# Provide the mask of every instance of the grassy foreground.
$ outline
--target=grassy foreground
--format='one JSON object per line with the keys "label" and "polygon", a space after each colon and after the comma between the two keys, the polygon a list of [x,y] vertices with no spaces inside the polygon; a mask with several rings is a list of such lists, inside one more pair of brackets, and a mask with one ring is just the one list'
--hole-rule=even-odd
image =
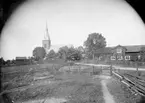
{"label": "grassy foreground", "polygon": [[[27,70],[23,71],[7,73],[5,73],[4,81],[3,79],[4,84],[9,84],[3,89],[10,89],[20,87],[26,86],[26,88],[24,87],[24,88],[17,91],[13,91],[7,94],[14,102],[19,103],[28,101],[32,100],[36,100],[48,98],[64,98],[68,101],[65,103],[104,103],[101,84],[99,79],[92,79],[92,75],[90,75],[90,67],[87,66],[85,67],[74,65],[76,66],[68,66],[62,67],[64,66],[58,66],[59,69],[60,67],[62,71],[56,70],[53,68],[47,66],[45,67],[38,68],[32,69],[28,68]],[[79,72],[77,70],[81,68],[87,68]],[[67,70],[71,70],[66,68],[70,68],[73,70],[69,72]],[[64,67],[66,70],[62,70]]]}
{"label": "grassy foreground", "polygon": [[84,75],[80,75],[76,74],[70,75],[65,74],[66,79],[61,81],[55,82],[45,85],[36,87],[32,89],[28,89],[24,91],[18,92],[14,92],[10,94],[9,94],[13,100],[18,101],[25,101],[37,99],[50,98],[63,98],[67,99],[67,103],[96,103],[94,102],[100,103],[104,103],[103,100],[103,99],[100,82],[99,80],[96,80],[96,84],[94,80],[93,82],[92,79],[87,77]]}

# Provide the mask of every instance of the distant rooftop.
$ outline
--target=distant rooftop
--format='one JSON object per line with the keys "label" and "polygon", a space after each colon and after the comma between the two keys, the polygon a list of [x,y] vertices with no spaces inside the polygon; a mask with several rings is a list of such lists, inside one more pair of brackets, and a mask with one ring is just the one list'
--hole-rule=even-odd
{"label": "distant rooftop", "polygon": [[111,47],[104,47],[106,48],[102,48],[98,50],[97,49],[97,53],[101,53],[105,54],[108,53],[112,53],[112,49],[114,48]]}
{"label": "distant rooftop", "polygon": [[[122,46],[121,44],[120,46],[125,47],[127,50],[126,52],[139,52],[141,50],[142,47],[145,47],[145,45],[127,45],[127,46]],[[97,50],[97,53],[103,53],[103,54],[106,54],[106,53],[112,53],[112,49],[113,49],[118,46],[114,46],[114,47],[105,47],[105,48],[101,48],[101,49]],[[119,45],[118,45],[119,46]]]}
{"label": "distant rooftop", "polygon": [[142,47],[145,47],[145,45],[130,45],[128,46],[123,46],[128,50],[125,52],[136,52],[140,51]]}
{"label": "distant rooftop", "polygon": [[27,59],[26,57],[16,57],[16,60],[20,60]]}
{"label": "distant rooftop", "polygon": [[52,45],[49,50],[50,51],[51,50],[55,50],[53,51],[58,52],[59,48],[64,47],[62,46],[66,46],[71,47],[73,45],[68,44],[70,45],[66,45],[60,44],[58,45]]}

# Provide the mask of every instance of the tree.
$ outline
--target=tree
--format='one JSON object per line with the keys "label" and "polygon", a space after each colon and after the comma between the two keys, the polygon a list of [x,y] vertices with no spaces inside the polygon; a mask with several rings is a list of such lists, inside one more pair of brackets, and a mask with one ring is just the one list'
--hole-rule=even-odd
{"label": "tree", "polygon": [[0,59],[0,66],[5,65],[5,62],[2,56]]}
{"label": "tree", "polygon": [[5,64],[8,66],[10,66],[11,62],[11,60],[6,60]]}
{"label": "tree", "polygon": [[69,49],[68,47],[67,56],[66,54],[67,58],[71,56],[72,54],[76,52],[76,49],[74,47],[70,47]]}
{"label": "tree", "polygon": [[81,57],[81,52],[77,49],[79,48],[74,48],[72,45],[71,47],[63,46],[65,47],[61,47],[58,52],[60,58],[67,60],[80,60],[82,56]]}
{"label": "tree", "polygon": [[103,38],[102,34],[96,33],[93,33],[89,34],[89,35],[87,39],[84,43],[85,48],[88,55],[92,56],[93,60],[94,58],[96,50],[98,50],[98,49],[106,47],[106,41],[104,37]]}
{"label": "tree", "polygon": [[82,56],[80,52],[74,51],[76,52],[71,53],[73,54],[68,55],[67,60],[78,61],[76,60],[81,60]]}
{"label": "tree", "polygon": [[47,56],[48,59],[51,59],[56,57],[56,54],[54,50],[52,50],[54,49],[50,50]]}
{"label": "tree", "polygon": [[80,46],[76,48],[79,50],[77,51],[80,51],[82,53],[86,52],[85,51],[83,47],[84,46]]}
{"label": "tree", "polygon": [[33,55],[36,61],[37,60],[38,61],[44,58],[46,54],[46,52],[44,48],[42,47],[36,47],[33,51]]}
{"label": "tree", "polygon": [[59,48],[58,55],[59,53],[59,58],[64,59],[66,60],[67,56],[67,53],[69,48],[66,46],[62,46],[64,47]]}
{"label": "tree", "polygon": [[79,46],[78,48],[77,46],[77,50],[81,53],[81,59],[84,58],[85,58],[85,48],[83,46]]}

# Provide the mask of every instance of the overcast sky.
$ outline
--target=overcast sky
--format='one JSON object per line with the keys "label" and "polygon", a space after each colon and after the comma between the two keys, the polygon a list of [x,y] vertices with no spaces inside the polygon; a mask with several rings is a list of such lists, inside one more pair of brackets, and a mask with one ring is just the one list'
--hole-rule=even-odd
{"label": "overcast sky", "polygon": [[4,28],[3,28],[1,41],[0,56],[4,57],[4,59],[12,59],[18,56],[32,56],[32,50],[37,46],[42,46],[42,40],[44,37],[46,22],[47,20],[48,29],[52,44],[53,45],[64,45],[73,44],[74,46],[78,46],[83,45],[83,43],[87,38],[89,34],[94,32],[101,33],[105,37],[107,42],[107,46],[115,46],[119,44],[122,45],[134,45],[145,44],[145,27],[141,19],[132,7],[130,7],[127,3],[122,0],[27,0],[30,1],[21,5],[12,15],[9,19]]}

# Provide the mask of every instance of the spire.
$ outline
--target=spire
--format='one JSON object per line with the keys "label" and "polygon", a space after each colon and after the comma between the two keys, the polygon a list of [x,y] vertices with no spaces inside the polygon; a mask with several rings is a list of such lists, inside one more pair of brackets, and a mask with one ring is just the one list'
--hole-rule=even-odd
{"label": "spire", "polygon": [[46,40],[50,40],[50,37],[48,31],[47,20],[46,23],[46,28],[44,36],[45,41]]}
{"label": "spire", "polygon": [[45,30],[44,39],[42,42],[44,44],[42,44],[46,51],[48,52],[48,50],[49,50],[51,46],[51,42],[50,37],[48,31],[47,23],[46,21],[46,26]]}

